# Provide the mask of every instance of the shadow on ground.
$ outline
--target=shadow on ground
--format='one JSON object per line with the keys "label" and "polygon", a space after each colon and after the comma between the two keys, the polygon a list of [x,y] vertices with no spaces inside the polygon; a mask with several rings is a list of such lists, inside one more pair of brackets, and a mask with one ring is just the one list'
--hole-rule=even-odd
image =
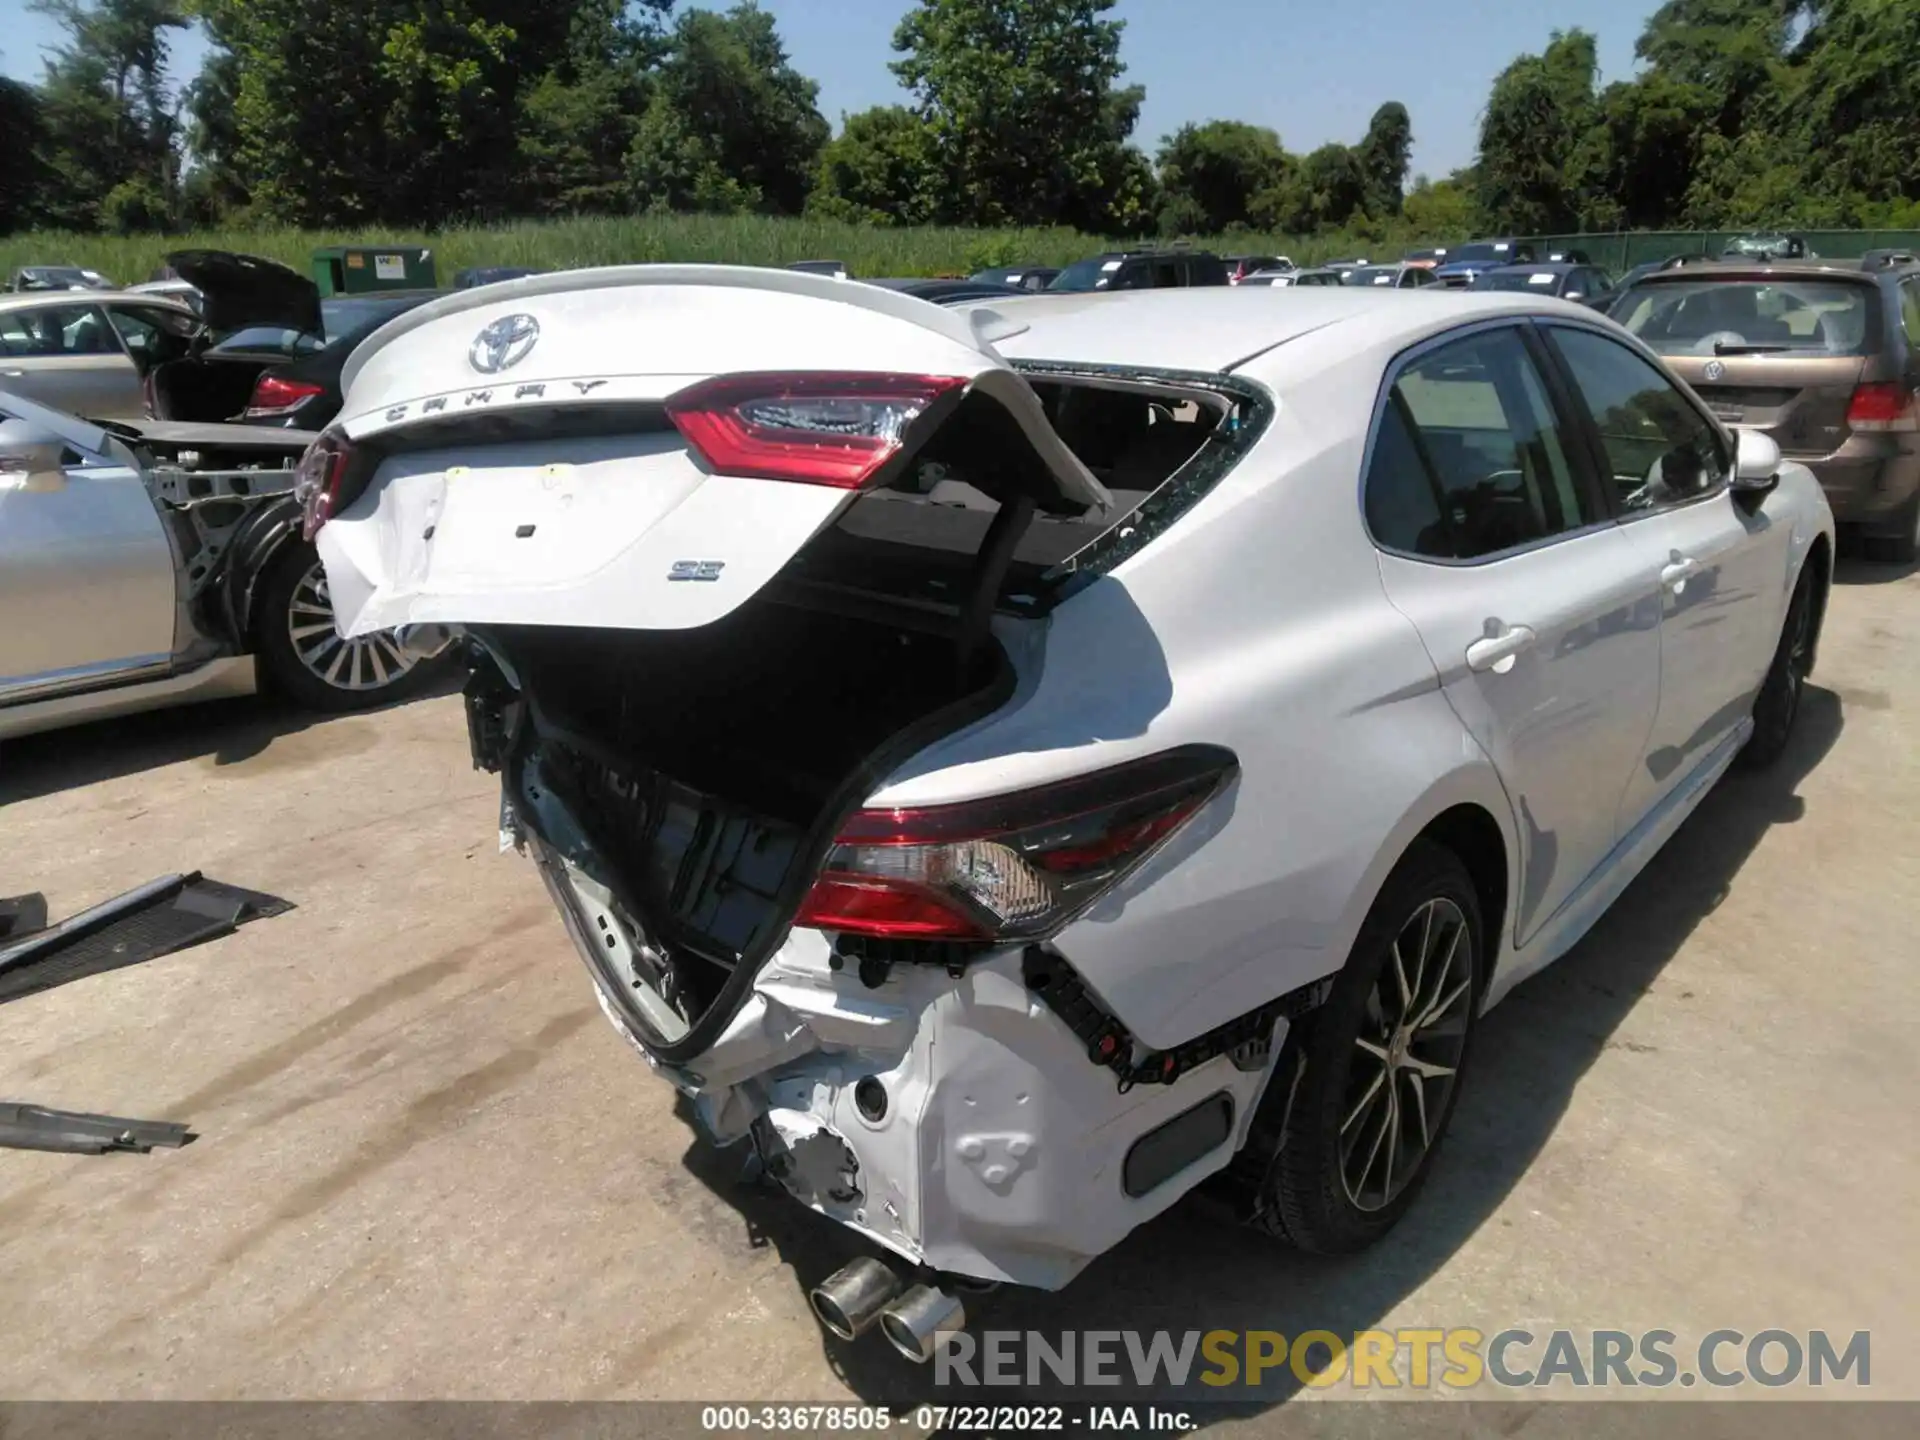
{"label": "shadow on ground", "polygon": [[[1793,741],[1777,766],[1760,775],[1734,774],[1722,781],[1626,894],[1566,958],[1512,993],[1483,1025],[1445,1150],[1420,1200],[1395,1232],[1368,1253],[1339,1260],[1302,1256],[1215,1216],[1206,1201],[1192,1196],[1097,1261],[1062,1293],[1003,1289],[971,1308],[972,1328],[1059,1333],[1089,1329],[1153,1331],[1272,1330],[1292,1337],[1314,1328],[1345,1335],[1374,1326],[1449,1259],[1493,1214],[1551,1136],[1582,1077],[1700,922],[1721,904],[1742,865],[1771,827],[1801,819],[1800,783],[1830,751],[1843,729],[1842,702],[1832,691],[1809,686]],[[756,1245],[774,1245],[807,1290],[863,1249],[859,1240],[778,1194],[740,1181],[742,1150],[717,1151],[696,1143],[684,1160],[689,1170],[742,1213]],[[862,1400],[891,1405],[1049,1399],[1044,1392],[934,1390],[932,1372],[899,1359],[877,1333],[845,1345],[821,1333],[827,1361]],[[1255,1391],[1237,1390],[1235,1406],[1208,1415],[1260,1413],[1290,1398],[1299,1383],[1283,1370]],[[1116,1388],[1052,1396],[1117,1404],[1170,1399]],[[1181,1399],[1218,1403],[1225,1392],[1190,1383]]]}
{"label": "shadow on ground", "polygon": [[1920,562],[1897,564],[1878,562],[1843,554],[1835,566],[1834,579],[1835,584],[1865,586],[1882,585],[1900,582],[1920,572]]}
{"label": "shadow on ground", "polygon": [[[260,759],[274,742],[340,717],[302,710],[270,694],[217,700],[88,723],[0,742],[0,807],[204,757],[217,769]],[[357,713],[370,714],[457,690],[465,677],[451,672],[417,694]]]}

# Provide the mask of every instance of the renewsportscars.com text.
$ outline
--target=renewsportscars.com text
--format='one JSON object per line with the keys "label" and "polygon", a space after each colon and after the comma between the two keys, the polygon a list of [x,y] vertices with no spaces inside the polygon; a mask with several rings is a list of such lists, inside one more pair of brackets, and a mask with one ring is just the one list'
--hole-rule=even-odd
{"label": "renewsportscars.com text", "polygon": [[992,1331],[944,1335],[934,1357],[934,1384],[955,1388],[1056,1385],[1179,1388],[1193,1383],[1225,1390],[1297,1383],[1312,1387],[1467,1389],[1488,1384],[1505,1388],[1604,1388],[1845,1386],[1864,1390],[1871,1382],[1870,1333],[1718,1330],[1685,1342],[1672,1331],[1479,1329],[1408,1328],[1339,1334],[1313,1329],[1290,1337],[1274,1331],[1086,1331],[1076,1332]]}

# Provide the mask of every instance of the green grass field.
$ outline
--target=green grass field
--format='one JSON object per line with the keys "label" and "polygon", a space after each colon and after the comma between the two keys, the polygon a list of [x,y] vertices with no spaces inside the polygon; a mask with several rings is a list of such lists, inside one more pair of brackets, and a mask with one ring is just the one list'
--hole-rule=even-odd
{"label": "green grass field", "polygon": [[[747,216],[642,215],[535,222],[425,232],[384,229],[317,231],[286,229],[205,232],[169,237],[26,232],[0,238],[0,275],[26,264],[72,263],[92,267],[123,285],[148,279],[170,249],[219,248],[271,257],[306,273],[315,248],[339,244],[425,245],[432,248],[442,284],[464,266],[494,265],[557,268],[668,261],[771,265],[809,259],[838,259],[858,275],[873,277],[965,273],[999,263],[1060,264],[1109,248],[1113,242],[1065,228],[989,230],[952,228],[891,229],[825,221]],[[1239,234],[1200,244],[1221,252],[1285,253],[1302,262],[1354,249],[1354,240],[1329,237],[1305,240]]]}

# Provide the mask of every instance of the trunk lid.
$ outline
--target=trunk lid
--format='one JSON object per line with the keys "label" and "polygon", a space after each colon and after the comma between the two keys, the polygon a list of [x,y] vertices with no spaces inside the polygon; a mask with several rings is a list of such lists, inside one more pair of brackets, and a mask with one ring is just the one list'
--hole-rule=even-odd
{"label": "trunk lid", "polygon": [[253,326],[279,327],[316,335],[322,331],[319,291],[313,281],[278,263],[260,257],[218,250],[188,250],[168,254],[167,264],[202,293],[202,315],[210,329],[223,333]]}
{"label": "trunk lid", "polygon": [[1776,441],[1784,455],[1794,458],[1820,458],[1836,451],[1849,435],[1847,416],[1852,395],[1863,374],[1863,356],[1803,356],[1782,354],[1715,357],[1667,356],[1667,363],[1705,401],[1719,419],[1733,427],[1757,429]]}
{"label": "trunk lid", "polygon": [[[755,594],[862,493],[924,484],[915,463],[932,442],[961,433],[973,483],[995,492],[1004,509],[1080,515],[1112,504],[1107,492],[1053,430],[1037,395],[992,346],[1019,328],[990,310],[953,311],[877,287],[790,272],[729,267],[648,266],[548,275],[432,301],[382,328],[351,356],[344,373],[343,432],[371,478],[317,533],[337,616],[346,635],[413,623],[549,625],[611,629],[681,629],[715,622]],[[869,480],[786,478],[795,454],[837,444],[896,445]],[[929,376],[942,388],[917,409],[873,393],[920,384]]]}

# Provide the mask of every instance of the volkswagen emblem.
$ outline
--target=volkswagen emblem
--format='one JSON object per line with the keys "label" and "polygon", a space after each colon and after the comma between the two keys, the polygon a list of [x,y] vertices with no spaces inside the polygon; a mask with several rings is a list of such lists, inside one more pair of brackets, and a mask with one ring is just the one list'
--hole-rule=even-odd
{"label": "volkswagen emblem", "polygon": [[1718,381],[1724,376],[1725,366],[1719,360],[1711,360],[1706,363],[1703,370],[1704,379],[1708,381]]}
{"label": "volkswagen emblem", "polygon": [[531,314],[515,313],[491,322],[480,331],[470,346],[469,359],[474,370],[487,374],[494,374],[515,366],[534,348],[540,333],[539,323]]}

